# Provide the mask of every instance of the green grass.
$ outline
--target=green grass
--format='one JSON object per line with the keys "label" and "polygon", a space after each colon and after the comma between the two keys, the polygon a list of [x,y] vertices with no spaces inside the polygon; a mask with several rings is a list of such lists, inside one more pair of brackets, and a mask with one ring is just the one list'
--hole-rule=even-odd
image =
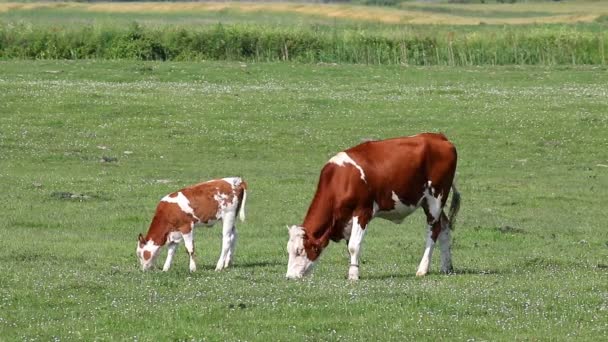
{"label": "green grass", "polygon": [[[0,61],[0,233],[4,244],[0,252],[0,335],[2,340],[303,340],[494,340],[604,340],[608,334],[608,234],[605,228],[608,217],[608,156],[608,70],[604,67],[535,67],[415,68],[317,64],[170,63],[103,61]],[[419,211],[400,225],[374,220],[364,242],[360,282],[346,281],[348,261],[344,245],[331,243],[310,280],[285,281],[287,225],[301,223],[315,188],[319,170],[332,155],[367,138],[384,138],[413,134],[423,131],[443,131],[459,150],[458,183],[464,199],[452,251],[457,275],[437,275],[438,252],[434,259],[432,273],[421,280],[414,276],[424,245],[424,217]],[[234,175],[245,177],[250,187],[246,223],[240,224],[235,266],[219,274],[213,270],[220,248],[220,227],[198,230],[195,238],[199,271],[190,275],[182,245],[170,273],[139,271],[135,254],[137,234],[146,230],[158,199],[170,191],[203,180]]]}

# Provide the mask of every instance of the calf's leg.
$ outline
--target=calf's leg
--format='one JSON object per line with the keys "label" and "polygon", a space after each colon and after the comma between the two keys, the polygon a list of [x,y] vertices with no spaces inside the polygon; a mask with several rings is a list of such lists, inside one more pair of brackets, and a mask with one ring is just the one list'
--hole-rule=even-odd
{"label": "calf's leg", "polygon": [[182,236],[184,240],[185,248],[186,248],[190,258],[189,263],[189,268],[191,272],[195,272],[196,270],[196,265],[194,259],[194,247],[193,234],[193,230],[192,227],[188,233],[182,233]]}
{"label": "calf's leg", "polygon": [[219,271],[229,266],[232,260],[233,255],[236,242],[236,228],[234,224],[235,220],[235,214],[229,213],[223,218],[222,247],[220,255],[216,267],[216,271]]}
{"label": "calf's leg", "polygon": [[167,247],[168,247],[167,257],[163,267],[163,271],[167,271],[170,269],[174,255],[178,246],[178,242],[170,242]]}

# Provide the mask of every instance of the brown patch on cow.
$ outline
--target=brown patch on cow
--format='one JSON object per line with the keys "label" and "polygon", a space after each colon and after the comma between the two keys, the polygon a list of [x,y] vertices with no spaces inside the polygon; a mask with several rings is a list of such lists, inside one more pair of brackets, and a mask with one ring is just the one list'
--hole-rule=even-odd
{"label": "brown patch on cow", "polygon": [[152,255],[150,251],[145,250],[143,253],[143,259],[147,261],[148,260],[150,259]]}
{"label": "brown patch on cow", "polygon": [[431,229],[431,237],[434,242],[436,242],[439,235],[442,229],[441,224],[440,222],[436,222]]}
{"label": "brown patch on cow", "polygon": [[183,234],[188,234],[192,231],[193,225],[191,224],[186,224],[177,228],[176,231],[178,231],[182,233]]}
{"label": "brown patch on cow", "polygon": [[325,246],[320,245],[319,246],[318,241],[314,241],[306,236],[304,236],[303,241],[304,250],[309,260],[314,261],[320,256],[321,252]]}
{"label": "brown patch on cow", "polygon": [[220,204],[232,203],[234,199],[233,187],[224,180],[215,180],[213,181],[198,184],[192,187],[181,190],[182,193],[187,197],[194,212],[201,222],[207,222],[211,220],[216,220],[220,205],[214,197],[218,194],[226,194],[226,199]]}

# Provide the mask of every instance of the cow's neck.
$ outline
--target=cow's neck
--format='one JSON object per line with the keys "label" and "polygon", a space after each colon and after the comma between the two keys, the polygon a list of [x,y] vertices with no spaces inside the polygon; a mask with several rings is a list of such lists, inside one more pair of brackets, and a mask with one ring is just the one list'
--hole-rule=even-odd
{"label": "cow's neck", "polygon": [[314,261],[319,255],[323,248],[327,247],[334,223],[333,211],[330,200],[320,191],[317,191],[304,220],[303,225],[306,236],[304,246],[310,259]]}
{"label": "cow's neck", "polygon": [[155,215],[151,223],[147,234],[145,238],[146,241],[152,240],[155,245],[162,246],[166,243],[167,236],[170,231],[170,225],[165,216],[163,215]]}

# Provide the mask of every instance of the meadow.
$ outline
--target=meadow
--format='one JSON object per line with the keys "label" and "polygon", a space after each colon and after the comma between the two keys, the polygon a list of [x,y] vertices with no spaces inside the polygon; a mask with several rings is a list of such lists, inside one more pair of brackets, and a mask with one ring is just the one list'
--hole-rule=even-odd
{"label": "meadow", "polygon": [[[434,341],[441,340],[493,341],[546,340],[605,341],[608,337],[608,213],[608,69],[604,50],[608,45],[608,5],[601,1],[467,5],[404,2],[390,7],[280,3],[72,3],[0,2],[0,193],[0,340],[267,341]],[[322,165],[337,152],[366,140],[411,135],[426,131],[445,133],[459,151],[457,179],[463,200],[453,244],[454,275],[439,275],[438,250],[428,277],[415,278],[426,236],[423,212],[416,212],[400,225],[374,219],[363,243],[360,281],[346,281],[349,261],[344,243],[332,243],[323,253],[311,279],[287,281],[287,225],[300,224],[312,198]],[[198,271],[190,274],[185,249],[180,246],[170,272],[161,272],[164,251],[152,272],[141,272],[135,253],[137,235],[146,231],[160,197],[198,181],[239,175],[249,183],[246,223],[237,223],[239,235],[234,266],[222,272],[214,272],[221,245],[220,226],[195,232]]]}
{"label": "meadow", "polygon": [[[3,247],[0,251],[0,334],[2,340],[402,340],[603,340],[608,334],[608,234],[605,228],[608,178],[607,135],[608,70],[603,66],[571,67],[411,67],[284,63],[89,61],[12,61],[0,62],[0,180]],[[300,223],[312,197],[320,168],[336,152],[370,138],[376,139],[413,134],[424,131],[443,131],[459,150],[458,183],[464,199],[452,248],[456,274],[440,276],[436,257],[430,275],[421,279],[414,276],[424,246],[424,214],[417,212],[400,225],[374,220],[363,244],[361,281],[346,281],[348,260],[345,245],[332,243],[322,256],[312,278],[301,281],[285,280],[287,225]],[[136,235],[146,230],[158,200],[167,193],[198,181],[239,174],[250,183],[246,222],[238,225],[239,236],[234,267],[220,273],[213,270],[220,248],[220,227],[198,230],[195,237],[199,270],[189,274],[185,250],[180,246],[171,272],[140,272],[135,255]]]}

